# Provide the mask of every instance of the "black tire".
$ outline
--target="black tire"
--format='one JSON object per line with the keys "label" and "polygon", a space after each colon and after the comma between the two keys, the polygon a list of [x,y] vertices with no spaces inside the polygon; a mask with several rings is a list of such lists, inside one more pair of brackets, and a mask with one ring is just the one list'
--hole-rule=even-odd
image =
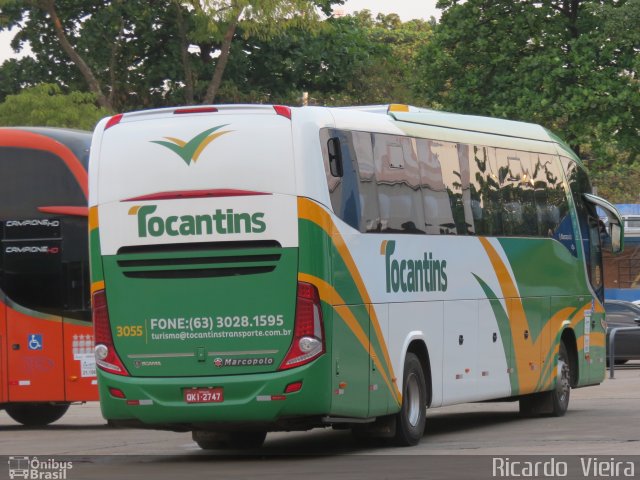
{"label": "black tire", "polygon": [[260,448],[264,443],[267,433],[266,431],[232,432],[219,432],[201,431],[197,430],[192,432],[192,439],[197,443],[200,448],[205,450],[232,449],[236,450]]}
{"label": "black tire", "polygon": [[30,403],[18,403],[9,405],[5,408],[8,415],[17,422],[30,427],[44,426],[54,422],[61,418],[68,411],[69,404]]}
{"label": "black tire", "polygon": [[571,368],[570,359],[565,343],[561,341],[560,345],[558,357],[556,388],[550,392],[552,401],[553,409],[551,413],[554,416],[559,417],[564,415],[568,409],[571,390]]}
{"label": "black tire", "polygon": [[422,366],[418,358],[415,354],[408,352],[405,359],[403,375],[403,397],[401,410],[396,416],[396,426],[394,439],[394,443],[399,446],[413,446],[419,443],[424,434],[426,419],[427,390],[425,376]]}
{"label": "black tire", "polygon": [[561,342],[559,350],[556,374],[556,385],[554,390],[527,395],[521,398],[519,402],[520,412],[523,416],[533,416],[543,414],[559,417],[564,415],[568,409],[571,389],[571,368],[570,359],[564,342]]}

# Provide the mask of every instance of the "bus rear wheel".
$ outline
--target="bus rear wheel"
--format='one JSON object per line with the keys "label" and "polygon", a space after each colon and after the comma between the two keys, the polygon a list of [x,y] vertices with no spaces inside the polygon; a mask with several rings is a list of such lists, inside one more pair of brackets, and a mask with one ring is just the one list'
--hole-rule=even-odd
{"label": "bus rear wheel", "polygon": [[219,432],[215,432],[203,430],[194,430],[192,433],[192,438],[198,445],[202,449],[206,450],[229,449],[251,449],[260,448],[266,439],[267,432],[263,431]]}
{"label": "bus rear wheel", "polygon": [[426,421],[426,409],[427,397],[425,375],[421,363],[418,358],[414,353],[408,352],[405,359],[403,378],[403,397],[401,410],[396,416],[396,429],[394,439],[394,443],[399,446],[412,446],[418,444],[423,435]]}
{"label": "bus rear wheel", "polygon": [[69,408],[69,404],[32,403],[18,403],[6,407],[6,412],[13,420],[26,426],[44,426],[54,422],[61,418]]}

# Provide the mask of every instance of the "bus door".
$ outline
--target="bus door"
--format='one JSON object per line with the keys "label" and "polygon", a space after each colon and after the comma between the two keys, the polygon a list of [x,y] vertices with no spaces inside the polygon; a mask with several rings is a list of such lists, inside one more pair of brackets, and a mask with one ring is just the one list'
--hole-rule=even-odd
{"label": "bus door", "polygon": [[[588,276],[591,286],[599,300],[603,303],[604,297],[603,250],[606,242],[607,249],[613,254],[621,253],[624,245],[624,225],[620,214],[615,207],[602,198],[589,194],[585,194],[581,197],[584,199],[587,213],[588,231],[585,232],[584,223],[582,219],[583,239]],[[606,345],[602,345],[606,339],[603,319],[604,311],[595,308],[595,301],[592,301],[592,307],[585,316],[584,327],[583,353],[589,356],[590,363],[589,382],[594,383],[601,382],[603,377],[603,366],[605,365]],[[607,218],[608,229],[600,219],[596,208],[600,208]],[[590,345],[593,339],[594,348]]]}
{"label": "bus door", "polygon": [[5,295],[5,307],[8,391],[8,401],[64,401],[62,342],[62,318],[54,313],[60,311],[61,295],[60,279],[61,271],[61,254],[60,221],[55,219],[10,219],[4,221],[0,238],[2,247],[2,274],[0,287]]}

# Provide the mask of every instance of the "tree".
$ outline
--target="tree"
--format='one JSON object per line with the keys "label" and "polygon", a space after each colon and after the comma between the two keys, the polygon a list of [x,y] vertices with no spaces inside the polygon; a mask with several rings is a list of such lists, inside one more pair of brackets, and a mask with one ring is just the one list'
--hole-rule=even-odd
{"label": "tree", "polygon": [[467,0],[439,0],[438,5],[444,11],[431,41],[420,52],[418,67],[421,79],[415,88],[435,106],[458,112],[505,117],[539,123],[558,131],[578,153],[605,157],[598,161],[604,165],[614,163],[619,156],[611,154],[611,146],[617,151],[623,150],[630,153],[629,161],[633,162],[640,150],[640,103],[638,76],[638,52],[640,48],[640,0]]}
{"label": "tree", "polygon": [[92,130],[101,118],[107,116],[109,112],[103,108],[96,107],[95,94],[80,92],[72,92],[68,94],[63,94],[59,86],[51,84],[43,84],[23,90],[19,95],[8,95],[4,102],[0,104],[0,126],[47,126],[73,128],[88,130]]}
{"label": "tree", "polygon": [[[144,108],[161,105],[166,95],[171,95],[173,91],[166,80],[180,78],[181,67],[175,59],[178,55],[176,38],[175,11],[170,9],[174,4],[173,0],[155,0],[152,5],[146,2],[75,0],[56,2],[52,0],[0,0],[3,13],[2,28],[22,27],[11,43],[17,49],[22,42],[29,42],[39,68],[39,75],[30,81],[23,82],[23,87],[46,81],[58,83],[63,89],[92,91],[100,105],[111,111],[129,108]],[[28,59],[18,60],[18,66],[26,63]]]}
{"label": "tree", "polygon": [[305,26],[310,29],[318,20],[317,6],[327,10],[340,0],[206,0],[157,0],[153,2],[128,2],[124,0],[0,0],[3,13],[0,28],[23,27],[11,43],[17,48],[21,42],[29,41],[38,63],[46,66],[49,81],[53,80],[72,90],[81,87],[92,92],[101,106],[111,111],[135,108],[147,108],[167,104],[213,102],[228,62],[232,44],[238,41],[237,30],[245,37],[268,38],[288,27]]}
{"label": "tree", "polygon": [[[190,37],[199,43],[201,61],[209,62],[214,55],[219,50],[213,73],[202,99],[202,103],[212,103],[217,95],[230,56],[232,43],[236,37],[236,32],[240,31],[245,40],[251,37],[263,41],[271,39],[290,28],[300,28],[313,30],[318,27],[319,16],[317,11],[318,3],[306,0],[192,0],[189,3],[195,14],[196,28]],[[332,3],[343,3],[339,1],[325,0],[319,4],[327,14]],[[203,42],[209,42],[209,48],[204,48]]]}
{"label": "tree", "polygon": [[242,93],[229,84],[223,85],[222,93],[226,95],[232,90],[240,101],[259,100],[280,103],[300,103],[302,91],[310,93],[310,102],[317,104],[348,105],[397,102],[416,103],[410,87],[413,76],[412,62],[419,45],[428,41],[432,29],[431,24],[418,20],[402,23],[397,15],[379,15],[374,19],[368,9],[353,15],[328,19],[317,32],[302,28],[291,28],[265,41],[250,39],[234,52],[236,63],[229,76],[237,84],[245,86],[247,97],[242,98]]}

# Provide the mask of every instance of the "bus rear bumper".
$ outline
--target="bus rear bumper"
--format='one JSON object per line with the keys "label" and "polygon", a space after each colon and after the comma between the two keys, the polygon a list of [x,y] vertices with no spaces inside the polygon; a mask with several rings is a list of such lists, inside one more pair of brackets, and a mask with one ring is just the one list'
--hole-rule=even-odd
{"label": "bus rear bumper", "polygon": [[[321,358],[311,364],[285,371],[245,375],[198,377],[131,377],[114,375],[99,370],[98,377],[102,415],[113,425],[185,431],[195,429],[214,429],[218,430],[247,428],[273,431],[280,430],[307,429],[321,424],[320,418],[329,412],[331,401],[331,385],[325,358]],[[206,403],[186,403],[184,389],[222,387],[222,401]],[[286,393],[287,386],[302,381],[302,387],[296,392]],[[126,398],[117,398],[118,390]]]}

